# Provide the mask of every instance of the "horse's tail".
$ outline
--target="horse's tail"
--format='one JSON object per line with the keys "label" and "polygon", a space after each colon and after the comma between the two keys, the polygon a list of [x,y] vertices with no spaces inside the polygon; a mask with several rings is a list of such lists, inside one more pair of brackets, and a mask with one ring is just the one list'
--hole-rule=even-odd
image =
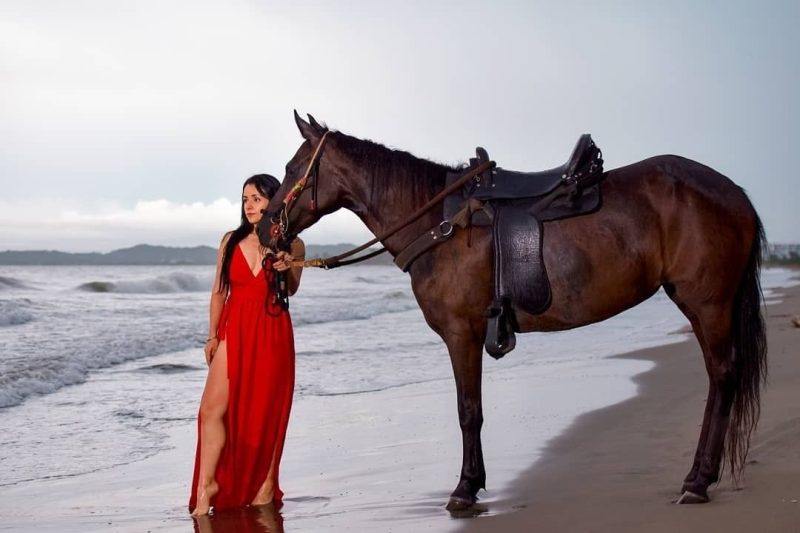
{"label": "horse's tail", "polygon": [[761,309],[762,293],[760,283],[760,275],[762,252],[766,239],[763,226],[759,217],[755,214],[756,233],[751,247],[749,259],[735,297],[733,312],[732,331],[734,366],[734,396],[725,448],[725,452],[734,480],[738,480],[742,472],[749,449],[751,436],[757,425],[760,414],[760,393],[762,383],[766,383],[767,369],[767,342],[764,318]]}

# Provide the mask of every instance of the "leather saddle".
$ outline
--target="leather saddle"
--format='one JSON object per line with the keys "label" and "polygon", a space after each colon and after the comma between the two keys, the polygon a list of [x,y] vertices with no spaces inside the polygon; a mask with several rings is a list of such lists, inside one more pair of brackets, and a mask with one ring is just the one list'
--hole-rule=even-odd
{"label": "leather saddle", "polygon": [[[542,221],[555,220],[595,210],[599,205],[592,209],[589,204],[599,203],[599,197],[584,199],[585,194],[595,192],[590,189],[602,179],[602,155],[589,134],[582,134],[569,159],[562,165],[545,171],[527,172],[513,171],[497,167],[478,176],[460,191],[450,195],[444,201],[444,219],[450,219],[460,211],[468,200],[472,199],[488,203],[472,214],[471,225],[485,226],[492,224],[491,207],[503,201],[518,204],[527,204]],[[470,158],[470,169],[490,159],[484,148],[478,146],[475,158]],[[539,202],[533,199],[554,199],[565,195],[569,196],[568,201],[555,202],[558,209],[545,209],[553,207],[549,201]],[[457,180],[461,173],[448,173],[446,180],[447,185]]]}
{"label": "leather saddle", "polygon": [[[487,310],[488,326],[485,342],[486,352],[498,359],[515,348],[515,332],[519,331],[515,314],[515,308],[530,314],[540,314],[550,306],[551,294],[542,252],[544,222],[592,213],[601,207],[600,183],[604,175],[602,154],[588,133],[580,137],[570,158],[562,166],[539,172],[519,172],[498,168],[484,172],[459,190],[447,197],[444,202],[444,221],[458,221],[463,227],[492,225],[493,241],[493,302]],[[470,167],[474,168],[490,159],[485,149],[478,147],[476,157],[470,160]],[[453,173],[447,176],[448,183],[455,181],[461,174]]]}

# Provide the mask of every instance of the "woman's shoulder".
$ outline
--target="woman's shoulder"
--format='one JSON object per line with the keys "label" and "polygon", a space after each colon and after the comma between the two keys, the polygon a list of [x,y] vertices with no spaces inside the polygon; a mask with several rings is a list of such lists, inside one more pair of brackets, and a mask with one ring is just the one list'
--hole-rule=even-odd
{"label": "woman's shoulder", "polygon": [[219,246],[218,251],[220,255],[223,253],[227,246],[234,232],[232,231],[228,231],[230,232],[225,233],[222,238]]}

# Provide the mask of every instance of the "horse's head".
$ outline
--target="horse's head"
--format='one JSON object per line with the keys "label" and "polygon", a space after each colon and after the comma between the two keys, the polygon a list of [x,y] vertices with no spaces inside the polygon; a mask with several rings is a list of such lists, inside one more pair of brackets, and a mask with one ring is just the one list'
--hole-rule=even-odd
{"label": "horse's head", "polygon": [[271,200],[266,212],[257,229],[261,244],[274,248],[291,240],[303,230],[317,222],[321,217],[338,209],[342,206],[338,184],[338,173],[334,151],[327,147],[329,132],[328,128],[319,124],[312,116],[308,114],[309,122],[304,121],[295,111],[293,116],[304,141],[292,158],[286,165],[284,178],[280,187]]}

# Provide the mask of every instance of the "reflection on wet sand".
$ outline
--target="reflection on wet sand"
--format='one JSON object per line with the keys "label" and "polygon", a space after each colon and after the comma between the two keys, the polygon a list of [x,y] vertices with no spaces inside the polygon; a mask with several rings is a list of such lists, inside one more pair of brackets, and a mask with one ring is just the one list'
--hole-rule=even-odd
{"label": "reflection on wet sand", "polygon": [[212,515],[206,515],[194,518],[194,533],[284,533],[283,517],[273,504],[259,506],[254,506],[238,509],[216,512]]}

